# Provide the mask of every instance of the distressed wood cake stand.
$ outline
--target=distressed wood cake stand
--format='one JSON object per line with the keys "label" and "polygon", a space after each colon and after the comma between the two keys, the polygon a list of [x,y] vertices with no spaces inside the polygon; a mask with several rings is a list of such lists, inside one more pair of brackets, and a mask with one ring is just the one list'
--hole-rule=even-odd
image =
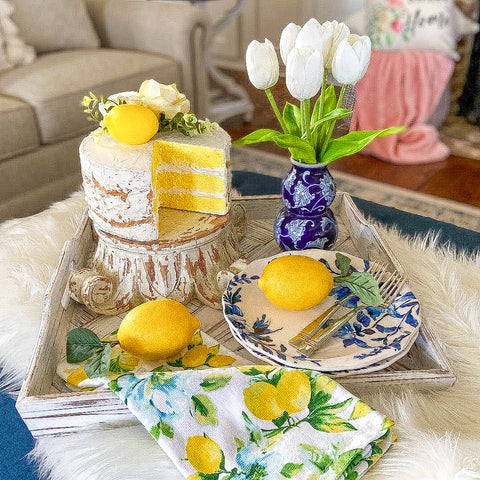
{"label": "distressed wood cake stand", "polygon": [[96,313],[110,315],[124,312],[145,301],[163,298],[170,298],[186,303],[195,296],[206,305],[215,308],[220,308],[224,286],[220,272],[229,269],[232,264],[240,258],[240,241],[245,232],[247,221],[245,211],[240,205],[234,205],[228,215],[220,216],[169,209],[161,209],[160,214],[159,240],[152,242],[140,242],[117,237],[95,228],[98,239],[89,267],[71,271],[69,283],[70,296]]}

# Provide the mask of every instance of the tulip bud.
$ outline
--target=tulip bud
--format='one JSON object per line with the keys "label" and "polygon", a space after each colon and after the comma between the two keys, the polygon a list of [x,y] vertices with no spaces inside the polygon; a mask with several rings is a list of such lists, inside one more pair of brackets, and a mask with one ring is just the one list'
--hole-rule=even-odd
{"label": "tulip bud", "polygon": [[300,101],[314,97],[320,89],[323,81],[323,58],[321,52],[311,47],[293,48],[288,57],[286,67],[286,84],[289,91],[292,96]]}
{"label": "tulip bud", "polygon": [[279,76],[279,65],[277,56],[273,44],[266,38],[264,44],[254,40],[248,45],[246,53],[246,65],[249,78],[251,83],[258,89],[265,90],[273,86],[277,83]]}
{"label": "tulip bud", "polygon": [[297,48],[307,47],[311,47],[318,50],[323,53],[323,47],[324,43],[323,38],[323,29],[321,25],[316,19],[312,18],[305,23],[305,24],[301,29],[296,39],[295,46]]}
{"label": "tulip bud", "polygon": [[352,84],[356,84],[365,74],[370,61],[371,51],[371,43],[369,37],[365,36],[359,37],[356,34],[342,40],[338,46],[332,61],[332,74],[338,83],[347,85]]}
{"label": "tulip bud", "polygon": [[289,52],[295,47],[295,42],[300,31],[301,27],[293,23],[289,23],[283,30],[280,37],[280,41],[279,45],[280,47],[280,53],[283,63],[286,65]]}
{"label": "tulip bud", "polygon": [[332,63],[333,57],[338,47],[339,43],[350,35],[350,31],[347,25],[342,22],[338,23],[335,19],[334,21],[327,21],[322,24],[323,29],[324,33],[324,45],[323,52],[325,67],[330,70],[332,67]]}

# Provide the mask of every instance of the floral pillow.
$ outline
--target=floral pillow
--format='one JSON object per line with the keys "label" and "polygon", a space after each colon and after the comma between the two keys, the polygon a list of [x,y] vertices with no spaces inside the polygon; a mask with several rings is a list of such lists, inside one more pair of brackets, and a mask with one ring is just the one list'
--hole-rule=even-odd
{"label": "floral pillow", "polygon": [[439,50],[458,61],[459,56],[456,50],[456,32],[454,19],[455,13],[455,0],[367,0],[366,6],[367,14],[367,33],[372,41],[372,48],[386,50],[425,49]]}

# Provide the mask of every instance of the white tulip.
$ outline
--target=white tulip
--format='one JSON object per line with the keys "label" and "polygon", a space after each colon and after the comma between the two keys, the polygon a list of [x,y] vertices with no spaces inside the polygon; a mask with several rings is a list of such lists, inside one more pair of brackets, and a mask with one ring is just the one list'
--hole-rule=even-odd
{"label": "white tulip", "polygon": [[277,83],[279,76],[279,65],[277,56],[273,44],[266,38],[264,44],[254,40],[248,45],[246,53],[246,65],[248,74],[250,81],[257,89],[264,90],[268,89]]}
{"label": "white tulip", "polygon": [[323,36],[323,27],[316,19],[312,18],[305,23],[305,24],[300,30],[296,39],[295,46],[296,48],[311,47],[318,50],[323,53],[323,47],[324,43]]}
{"label": "white tulip", "polygon": [[332,63],[332,73],[336,81],[343,85],[356,84],[365,74],[369,64],[371,55],[371,43],[369,37],[363,36],[352,35],[342,40],[336,50]]}
{"label": "white tulip", "polygon": [[311,47],[293,48],[288,56],[286,67],[286,84],[289,91],[292,96],[300,101],[306,100],[315,96],[321,88],[323,77],[323,58],[320,51]]}
{"label": "white tulip", "polygon": [[280,37],[279,48],[280,46],[280,54],[283,62],[286,66],[288,55],[295,46],[295,43],[298,35],[301,29],[300,26],[293,23],[289,23],[283,30]]}
{"label": "white tulip", "polygon": [[332,67],[332,63],[333,57],[341,41],[350,35],[350,31],[347,25],[342,22],[338,23],[335,19],[334,21],[327,21],[322,24],[324,40],[323,52],[325,67],[330,70]]}

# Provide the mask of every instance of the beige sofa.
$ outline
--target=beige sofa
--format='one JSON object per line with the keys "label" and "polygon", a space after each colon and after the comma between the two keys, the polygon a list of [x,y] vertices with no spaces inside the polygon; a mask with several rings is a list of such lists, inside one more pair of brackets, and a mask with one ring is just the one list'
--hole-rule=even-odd
{"label": "beige sofa", "polygon": [[[78,0],[47,0],[47,4],[60,2],[58,12],[62,12],[62,1],[76,9],[81,5],[89,25],[85,40],[76,28],[68,30],[72,19],[62,18],[53,21],[47,14],[39,15],[47,6],[43,0],[12,0],[16,9],[12,16],[26,44],[33,44],[38,54],[33,63],[0,72],[0,221],[39,212],[53,202],[64,198],[81,185],[78,151],[80,140],[95,127],[81,110],[80,101],[89,91],[105,95],[128,90],[137,90],[143,80],[153,78],[162,83],[176,83],[192,102],[192,110],[202,118],[208,114],[207,76],[203,57],[209,26],[205,11],[186,2],[119,0],[86,0],[86,7]],[[66,49],[54,44],[63,36]],[[80,12],[73,21],[78,24]]]}

